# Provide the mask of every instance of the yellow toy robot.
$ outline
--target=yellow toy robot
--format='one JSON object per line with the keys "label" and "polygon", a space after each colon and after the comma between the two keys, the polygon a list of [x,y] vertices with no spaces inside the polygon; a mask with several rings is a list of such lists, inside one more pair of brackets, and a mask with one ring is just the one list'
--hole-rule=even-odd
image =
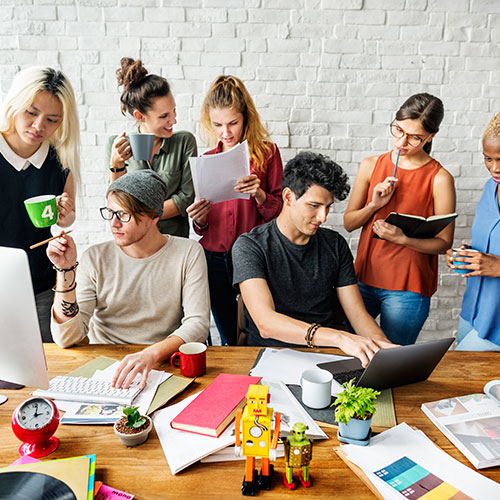
{"label": "yellow toy robot", "polygon": [[[270,397],[267,386],[257,385],[250,385],[247,394],[247,403],[244,409],[238,409],[235,424],[235,455],[240,456],[246,456],[245,475],[241,490],[243,495],[250,496],[255,495],[255,488],[270,490],[274,467],[268,462],[276,460],[276,451],[279,435],[281,417],[280,413],[275,413],[275,424],[274,435],[272,435],[271,426],[273,409],[267,406]],[[260,457],[262,461],[261,474],[257,478],[257,472],[254,468],[256,457]],[[243,430],[240,435],[240,423]]]}

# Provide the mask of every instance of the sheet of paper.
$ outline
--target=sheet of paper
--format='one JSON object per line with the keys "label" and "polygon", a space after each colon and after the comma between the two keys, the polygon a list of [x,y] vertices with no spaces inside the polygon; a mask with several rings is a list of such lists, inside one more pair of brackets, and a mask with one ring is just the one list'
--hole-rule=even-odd
{"label": "sheet of paper", "polygon": [[403,457],[407,457],[442,480],[475,499],[490,498],[500,498],[500,485],[476,472],[454,459],[438,447],[421,431],[416,431],[410,428],[405,422],[372,438],[369,445],[365,447],[350,445],[342,446],[349,459],[361,468],[385,498],[392,498],[400,500],[404,497],[373,473],[389,465]]}
{"label": "sheet of paper", "polygon": [[196,200],[203,199],[216,203],[233,199],[249,199],[251,195],[239,193],[234,191],[238,179],[250,175],[250,164],[247,140],[225,152],[197,157],[190,158],[190,164]]}
{"label": "sheet of paper", "polygon": [[286,385],[282,382],[263,379],[260,384],[269,386],[270,401],[269,406],[281,414],[281,424],[280,435],[290,435],[292,432],[292,428],[295,423],[301,422],[307,425],[308,429],[306,433],[307,436],[316,439],[328,439],[328,437],[303,408]]}
{"label": "sheet of paper", "polygon": [[[201,463],[210,463],[226,461],[241,461],[247,458],[244,456],[236,456],[234,452],[234,446],[230,446],[219,451],[205,457],[200,460]],[[277,447],[277,457],[284,457],[284,444],[279,443]]]}
{"label": "sheet of paper", "polygon": [[[317,368],[318,363],[328,362],[349,359],[349,357],[318,353],[312,353],[288,349],[276,349],[266,348],[257,365],[250,371],[250,375],[259,376],[269,380],[280,380],[287,384],[293,384],[300,385],[300,378],[302,373],[306,370],[313,368]],[[343,390],[341,386],[334,380],[332,384],[332,396]]]}
{"label": "sheet of paper", "polygon": [[170,424],[173,418],[177,416],[199,393],[197,393],[176,404],[157,411],[152,417],[155,428],[168,464],[172,473],[175,474],[204,457],[235,443],[234,425],[230,425],[218,438],[173,429]]}

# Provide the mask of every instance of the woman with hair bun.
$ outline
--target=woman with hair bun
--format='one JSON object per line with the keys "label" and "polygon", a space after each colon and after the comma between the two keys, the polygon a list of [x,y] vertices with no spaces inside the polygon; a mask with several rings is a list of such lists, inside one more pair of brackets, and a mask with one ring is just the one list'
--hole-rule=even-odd
{"label": "woman with hair bun", "polygon": [[28,255],[39,321],[43,342],[52,342],[50,327],[50,311],[53,300],[52,288],[55,282],[56,276],[43,246],[30,251],[29,246],[51,236],[50,228],[35,228],[29,218],[24,205],[24,199],[36,196],[53,194],[57,196],[58,225],[64,228],[70,226],[75,218],[75,186],[80,180],[79,125],[75,96],[70,82],[62,72],[48,67],[29,67],[16,75],[0,109],[0,196],[2,203],[0,210],[0,245],[24,249]]}
{"label": "woman with hair bun", "polygon": [[165,234],[188,237],[189,233],[189,225],[186,209],[194,200],[194,192],[189,164],[189,157],[198,155],[195,137],[190,132],[184,131],[174,132],[173,128],[176,123],[176,103],[169,84],[165,78],[148,72],[140,60],[122,57],[117,74],[118,85],[124,87],[120,98],[122,115],[128,113],[136,120],[137,132],[154,134],[153,154],[150,162],[133,160],[130,145],[124,133],[109,138],[106,149],[106,160],[111,172],[111,183],[127,172],[150,168],[159,174],[167,184],[168,190],[159,224],[160,231]]}
{"label": "woman with hair bun", "polygon": [[241,80],[233,76],[218,76],[211,85],[203,102],[201,117],[202,128],[208,137],[208,142],[216,147],[204,154],[215,154],[227,151],[241,142],[247,139],[250,157],[250,175],[239,180],[234,191],[250,194],[250,199],[235,199],[212,205],[208,200],[200,200],[192,204],[187,211],[193,222],[195,232],[202,236],[200,243],[204,247],[207,263],[212,313],[221,337],[222,344],[236,345],[237,315],[237,291],[232,285],[233,270],[231,256],[232,246],[238,237],[258,225],[269,221],[278,215],[282,207],[281,192],[283,168],[279,149],[270,139],[267,131],[262,124],[252,98]]}
{"label": "woman with hair bun", "polygon": [[391,342],[404,345],[414,343],[429,313],[430,298],[437,289],[438,263],[438,254],[444,254],[453,243],[454,223],[450,224],[434,237],[425,239],[409,238],[397,227],[384,221],[391,211],[425,217],[453,213],[455,209],[455,191],[453,177],[430,154],[432,140],[437,133],[444,115],[443,102],[438,98],[426,93],[411,95],[403,104],[390,124],[393,146],[392,151],[382,155],[369,157],[361,162],[347,208],[344,215],[344,226],[349,232],[362,227],[355,263],[355,268],[359,283],[359,288],[368,312],[375,318],[380,315],[380,326]]}

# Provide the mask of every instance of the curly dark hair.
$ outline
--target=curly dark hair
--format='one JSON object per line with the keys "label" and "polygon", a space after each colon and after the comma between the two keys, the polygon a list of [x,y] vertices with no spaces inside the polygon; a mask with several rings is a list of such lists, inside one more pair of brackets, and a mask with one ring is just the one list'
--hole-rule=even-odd
{"label": "curly dark hair", "polygon": [[350,191],[350,187],[348,183],[348,176],[344,172],[341,166],[327,156],[311,152],[301,152],[287,162],[284,171],[282,189],[286,187],[290,188],[298,199],[313,185],[317,185],[329,191],[333,196],[335,200],[341,201],[345,199]]}

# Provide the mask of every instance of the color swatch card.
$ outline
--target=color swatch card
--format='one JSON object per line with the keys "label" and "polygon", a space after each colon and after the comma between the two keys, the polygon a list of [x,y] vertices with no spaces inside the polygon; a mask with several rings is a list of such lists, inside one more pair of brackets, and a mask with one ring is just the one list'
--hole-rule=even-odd
{"label": "color swatch card", "polygon": [[421,431],[412,429],[405,422],[371,438],[369,445],[364,447],[353,445],[340,446],[348,461],[356,465],[364,473],[363,480],[369,481],[384,499],[402,500],[404,498],[414,500],[450,500],[489,499],[500,498],[500,484],[485,477],[456,460],[439,448]]}
{"label": "color swatch card", "polygon": [[426,499],[441,500],[473,500],[472,498],[430,472],[407,457],[404,457],[373,473],[380,478],[401,494],[403,498],[410,500]]}

